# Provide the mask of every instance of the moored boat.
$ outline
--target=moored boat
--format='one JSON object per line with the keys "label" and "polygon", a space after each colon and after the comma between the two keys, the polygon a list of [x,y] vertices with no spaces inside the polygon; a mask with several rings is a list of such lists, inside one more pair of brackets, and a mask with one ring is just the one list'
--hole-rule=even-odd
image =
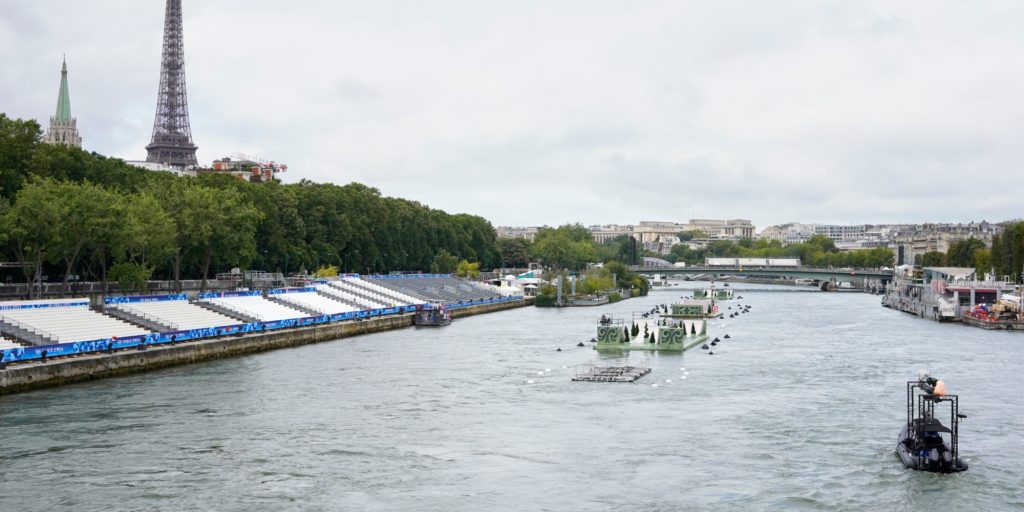
{"label": "moored boat", "polygon": [[415,313],[414,320],[414,326],[445,326],[451,324],[452,319],[451,314],[441,302],[436,304],[430,304],[418,307]]}

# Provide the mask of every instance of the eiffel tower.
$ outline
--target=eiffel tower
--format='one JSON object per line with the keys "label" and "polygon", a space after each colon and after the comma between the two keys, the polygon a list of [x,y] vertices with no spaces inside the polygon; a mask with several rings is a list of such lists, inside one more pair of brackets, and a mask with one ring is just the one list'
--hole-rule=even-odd
{"label": "eiffel tower", "polygon": [[166,4],[160,81],[157,106],[151,143],[147,147],[147,161],[162,163],[177,167],[193,166],[197,164],[196,155],[197,146],[192,142],[188,110],[184,68],[184,59],[181,0],[167,0]]}

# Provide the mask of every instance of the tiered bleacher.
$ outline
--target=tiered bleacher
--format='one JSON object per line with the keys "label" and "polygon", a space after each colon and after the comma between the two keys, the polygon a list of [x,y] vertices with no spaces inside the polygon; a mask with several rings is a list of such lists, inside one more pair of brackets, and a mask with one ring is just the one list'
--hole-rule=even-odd
{"label": "tiered bleacher", "polygon": [[17,333],[18,337],[37,345],[86,341],[115,337],[126,337],[147,334],[151,332],[124,321],[90,310],[88,299],[58,299],[56,300],[14,301],[0,303],[0,323],[5,324],[3,331],[10,333]]}
{"label": "tiered bleacher", "polygon": [[382,276],[368,276],[363,282],[396,292],[419,297],[434,302],[443,302],[449,304],[499,298],[501,294],[493,287],[465,280],[449,275],[414,275]]}
{"label": "tiered bleacher", "polygon": [[166,331],[179,331],[231,325],[239,323],[239,320],[235,319],[188,302],[187,298],[183,297],[177,300],[169,300],[145,302],[136,302],[116,304],[108,304],[106,308],[114,308],[142,318],[166,327]]}
{"label": "tiered bleacher", "polygon": [[347,304],[359,310],[368,309],[375,309],[388,307],[388,304],[367,299],[367,298],[355,295],[344,289],[341,285],[336,282],[326,284],[320,284],[315,287],[317,292]]}
{"label": "tiered bleacher", "polygon": [[333,288],[343,293],[346,298],[370,309],[377,308],[420,304],[425,303],[423,299],[395,291],[366,281],[357,277],[346,276],[329,283]]}
{"label": "tiered bleacher", "polygon": [[239,314],[241,319],[250,318],[264,322],[300,318],[310,316],[306,313],[271,301],[257,294],[258,295],[226,296],[202,299],[202,301],[211,303],[222,308],[227,311]]}
{"label": "tiered bleacher", "polygon": [[322,315],[330,315],[350,312],[365,308],[357,308],[318,293],[312,289],[300,289],[312,291],[270,290],[269,295],[276,299]]}

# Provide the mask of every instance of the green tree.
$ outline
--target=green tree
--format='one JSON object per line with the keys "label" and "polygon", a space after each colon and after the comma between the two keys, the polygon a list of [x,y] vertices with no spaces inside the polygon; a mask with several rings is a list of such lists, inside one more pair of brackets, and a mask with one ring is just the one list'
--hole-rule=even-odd
{"label": "green tree", "polygon": [[[43,269],[43,264],[56,252],[54,248],[60,236],[61,230],[60,224],[64,220],[65,209],[55,183],[51,181],[36,180],[21,188],[13,205],[7,212],[7,218],[3,224],[9,231],[9,235],[15,254],[24,274],[27,283],[34,283],[40,279]],[[34,287],[30,287],[30,297],[34,294]]]}
{"label": "green tree", "polygon": [[439,274],[449,274],[454,272],[457,268],[459,261],[457,257],[451,254],[447,250],[443,249],[437,253],[431,266],[432,273]]}
{"label": "green tree", "polygon": [[122,291],[145,291],[147,288],[147,282],[152,274],[152,270],[144,265],[130,262],[115,263],[111,268],[110,273],[111,278],[117,281]]}
{"label": "green tree", "polygon": [[688,230],[680,232],[677,236],[682,241],[689,241],[695,239],[704,239],[708,238],[707,233],[702,230],[696,229],[698,230]]}
{"label": "green tree", "polygon": [[471,263],[464,259],[457,264],[455,271],[455,275],[459,276],[459,277],[475,279],[480,276],[479,266],[480,268],[479,262],[475,262]]}
{"label": "green tree", "polygon": [[921,260],[920,265],[924,267],[938,267],[946,265],[946,255],[940,251],[930,251],[921,255]]}
{"label": "green tree", "polygon": [[33,120],[10,119],[6,114],[0,113],[0,196],[12,198],[21,185],[36,149],[40,146],[42,132],[38,123]]}
{"label": "green tree", "polygon": [[532,248],[532,242],[526,239],[518,238],[503,238],[497,240],[497,244],[500,254],[502,267],[509,268],[523,268],[527,267],[531,260]]}
{"label": "green tree", "polygon": [[974,251],[974,260],[973,265],[976,271],[976,274],[980,279],[992,270],[991,251],[986,248],[982,248]]}

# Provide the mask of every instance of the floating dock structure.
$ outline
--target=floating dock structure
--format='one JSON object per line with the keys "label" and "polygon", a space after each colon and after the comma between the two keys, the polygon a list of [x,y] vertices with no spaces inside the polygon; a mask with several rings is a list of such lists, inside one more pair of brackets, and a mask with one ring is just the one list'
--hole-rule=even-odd
{"label": "floating dock structure", "polygon": [[715,318],[721,314],[720,310],[713,299],[708,298],[706,299],[685,299],[678,303],[670,304],[670,313],[662,314],[663,317],[672,318]]}
{"label": "floating dock structure", "polygon": [[726,285],[724,288],[716,288],[713,282],[709,288],[701,290],[695,290],[693,296],[694,299],[712,299],[720,301],[732,300],[734,297],[734,291]]}
{"label": "floating dock structure", "polygon": [[595,350],[606,351],[644,350],[650,351],[683,352],[708,340],[706,319],[681,319],[668,317],[662,318],[655,314],[647,313],[636,313],[631,324],[627,325],[623,320],[602,316],[598,323]]}
{"label": "floating dock structure", "polygon": [[573,381],[590,382],[633,382],[650,373],[651,369],[646,367],[626,366],[597,366],[592,364],[575,366],[574,372]]}

